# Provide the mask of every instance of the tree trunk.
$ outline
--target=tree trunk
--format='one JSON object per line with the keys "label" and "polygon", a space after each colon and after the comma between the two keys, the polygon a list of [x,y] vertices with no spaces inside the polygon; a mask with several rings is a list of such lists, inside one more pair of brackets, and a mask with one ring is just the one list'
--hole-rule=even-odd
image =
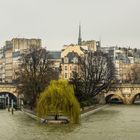
{"label": "tree trunk", "polygon": [[55,115],[55,120],[58,120],[58,115]]}

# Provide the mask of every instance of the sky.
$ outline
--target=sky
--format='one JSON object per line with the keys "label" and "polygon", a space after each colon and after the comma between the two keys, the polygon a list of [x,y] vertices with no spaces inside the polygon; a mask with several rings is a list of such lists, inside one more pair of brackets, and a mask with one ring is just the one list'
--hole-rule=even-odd
{"label": "sky", "polygon": [[140,0],[0,0],[0,46],[2,47],[5,43],[6,40],[10,40],[15,37],[20,38],[42,38],[42,46],[50,50],[61,50],[64,44],[77,43],[78,37],[78,29],[79,23],[81,23],[82,29],[82,40],[102,40],[102,46],[112,46],[117,45],[121,47],[125,47],[140,48]]}

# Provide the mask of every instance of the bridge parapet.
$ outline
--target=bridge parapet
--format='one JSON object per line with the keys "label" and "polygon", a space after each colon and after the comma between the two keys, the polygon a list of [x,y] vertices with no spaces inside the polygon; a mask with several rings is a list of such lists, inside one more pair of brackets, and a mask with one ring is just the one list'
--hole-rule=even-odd
{"label": "bridge parapet", "polygon": [[109,91],[106,95],[105,93],[105,97],[110,96],[112,93],[112,98],[114,98],[119,97],[117,98],[122,100],[124,104],[131,104],[135,101],[134,100],[139,93],[140,95],[140,84],[120,84],[118,85],[113,85],[112,87],[112,91]]}
{"label": "bridge parapet", "polygon": [[115,88],[120,87],[124,88],[122,87],[127,88],[140,88],[140,84],[116,84],[112,86],[114,88],[117,87]]}
{"label": "bridge parapet", "polygon": [[0,84],[0,93],[1,93],[5,92],[10,93],[17,97],[18,95],[18,93],[15,85],[11,84]]}

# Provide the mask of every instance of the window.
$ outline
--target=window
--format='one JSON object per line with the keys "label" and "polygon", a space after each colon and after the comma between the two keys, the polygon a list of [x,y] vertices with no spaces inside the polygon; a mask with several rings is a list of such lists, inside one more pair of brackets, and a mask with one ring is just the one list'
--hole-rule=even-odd
{"label": "window", "polygon": [[67,66],[65,66],[65,70],[67,70]]}
{"label": "window", "polygon": [[65,73],[65,79],[67,79],[67,73]]}
{"label": "window", "polygon": [[75,57],[73,60],[74,63],[78,63],[78,59]]}
{"label": "window", "polygon": [[67,57],[64,57],[64,63],[68,63],[69,61]]}
{"label": "window", "polygon": [[70,71],[72,68],[72,66],[70,66]]}
{"label": "window", "polygon": [[74,71],[77,71],[77,66],[74,66]]}
{"label": "window", "polygon": [[70,78],[72,78],[72,73],[70,73]]}

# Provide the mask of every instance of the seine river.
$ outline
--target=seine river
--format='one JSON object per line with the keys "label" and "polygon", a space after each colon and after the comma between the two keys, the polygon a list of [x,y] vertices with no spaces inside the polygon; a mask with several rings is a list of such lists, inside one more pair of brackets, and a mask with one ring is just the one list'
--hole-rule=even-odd
{"label": "seine river", "polygon": [[36,121],[32,119],[22,112],[18,111],[13,115],[6,110],[0,110],[0,140],[140,140],[140,106],[138,105],[110,105],[110,106],[86,118],[82,119],[80,124],[76,125],[43,125]]}

